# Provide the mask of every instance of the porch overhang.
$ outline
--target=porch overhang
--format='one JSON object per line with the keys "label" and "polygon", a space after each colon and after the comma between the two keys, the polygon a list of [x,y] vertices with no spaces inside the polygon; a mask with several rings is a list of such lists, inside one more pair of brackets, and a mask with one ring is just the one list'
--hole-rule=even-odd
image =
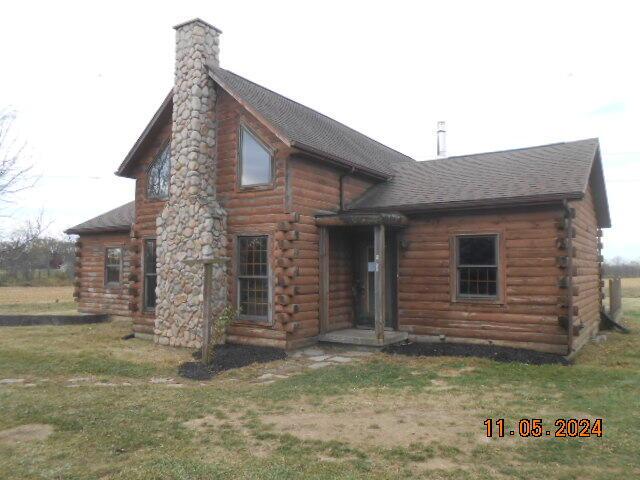
{"label": "porch overhang", "polygon": [[[373,331],[367,334],[355,335],[359,338],[363,335],[373,344],[380,346],[385,345],[385,326],[387,318],[387,309],[390,313],[394,309],[387,304],[392,298],[388,288],[396,282],[387,276],[395,277],[394,271],[389,269],[387,257],[394,254],[387,238],[394,229],[408,224],[408,219],[402,214],[385,213],[381,214],[353,213],[316,214],[316,223],[318,228],[319,262],[319,318],[321,336],[329,333],[330,317],[329,302],[330,290],[330,266],[332,253],[330,232],[348,235],[352,232],[356,235],[362,235],[362,231],[369,230],[373,235],[372,244],[359,249],[367,255],[360,257],[365,267],[359,269],[365,280],[367,286],[361,289],[367,291],[366,316],[369,322],[373,316]],[[332,336],[324,336],[323,341],[338,341]],[[349,338],[353,339],[353,335],[348,335],[339,343],[348,343]],[[398,338],[392,335],[388,341],[394,341]]]}
{"label": "porch overhang", "polygon": [[351,212],[347,213],[324,212],[315,214],[315,221],[317,226],[327,227],[334,226],[372,226],[379,225],[401,227],[409,224],[409,219],[403,214],[395,212],[373,213],[355,213]]}

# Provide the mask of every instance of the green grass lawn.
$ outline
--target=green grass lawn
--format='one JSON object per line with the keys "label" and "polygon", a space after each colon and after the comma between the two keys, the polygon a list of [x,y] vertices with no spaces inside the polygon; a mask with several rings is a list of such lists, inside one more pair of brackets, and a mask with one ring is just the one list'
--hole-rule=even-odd
{"label": "green grass lawn", "polygon": [[[634,329],[631,335],[611,333],[603,344],[589,344],[570,367],[494,363],[485,359],[437,358],[412,359],[376,354],[357,363],[306,371],[263,385],[254,381],[268,366],[253,366],[225,373],[207,383],[185,381],[182,388],[150,383],[150,378],[175,376],[176,365],[190,358],[190,351],[160,347],[141,340],[120,340],[131,328],[123,321],[106,324],[57,327],[0,328],[0,379],[24,379],[23,384],[0,385],[0,431],[27,424],[50,424],[55,432],[47,439],[14,444],[0,441],[0,479],[187,479],[410,478],[475,479],[514,478],[541,479],[603,479],[636,478],[640,475],[640,304],[632,300],[626,304],[625,321]],[[557,418],[604,418],[603,438],[484,438],[484,418],[504,418],[511,429],[520,418],[542,418],[546,428]],[[88,384],[69,388],[73,377],[94,377]]]}

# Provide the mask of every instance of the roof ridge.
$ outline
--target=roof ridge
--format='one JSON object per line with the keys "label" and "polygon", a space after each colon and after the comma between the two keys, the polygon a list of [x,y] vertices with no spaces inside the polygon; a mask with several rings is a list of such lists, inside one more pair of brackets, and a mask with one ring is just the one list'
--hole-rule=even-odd
{"label": "roof ridge", "polygon": [[535,145],[510,149],[506,149],[490,151],[468,154],[458,155],[441,158],[437,158],[419,161],[420,163],[430,161],[444,161],[459,158],[463,158],[509,152],[514,152],[526,150],[530,150],[536,148],[540,148],[577,143],[591,141],[595,141],[599,142],[599,137],[591,137],[588,138],[570,141],[559,142],[555,142],[547,144]]}
{"label": "roof ridge", "polygon": [[218,69],[234,75],[254,85],[270,92],[311,111],[333,122],[335,122],[348,129],[376,143],[381,146],[407,158],[407,159],[416,163],[416,160],[394,148],[390,147],[371,137],[321,112],[300,102],[299,102],[271,89],[257,83],[235,72],[218,66],[218,67],[209,68],[214,70]]}

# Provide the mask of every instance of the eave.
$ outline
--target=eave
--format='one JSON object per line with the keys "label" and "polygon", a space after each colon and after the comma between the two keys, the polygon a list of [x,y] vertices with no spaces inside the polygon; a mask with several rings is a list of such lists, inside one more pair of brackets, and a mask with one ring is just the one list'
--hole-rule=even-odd
{"label": "eave", "polygon": [[151,119],[115,173],[118,176],[133,178],[131,171],[130,171],[135,159],[142,149],[146,146],[150,136],[155,132],[157,126],[162,119],[172,114],[172,109],[168,107],[172,106],[173,93],[172,89],[167,95],[160,106]]}
{"label": "eave", "polygon": [[86,235],[90,234],[113,233],[127,233],[131,231],[131,225],[127,226],[119,226],[101,227],[82,229],[71,228],[63,231],[65,234]]}
{"label": "eave", "polygon": [[454,212],[480,210],[515,207],[559,204],[564,200],[578,200],[584,197],[584,192],[574,192],[570,193],[564,193],[523,197],[516,197],[462,201],[454,202],[432,203],[396,205],[381,207],[361,208],[347,209],[348,212],[399,212],[407,214]]}

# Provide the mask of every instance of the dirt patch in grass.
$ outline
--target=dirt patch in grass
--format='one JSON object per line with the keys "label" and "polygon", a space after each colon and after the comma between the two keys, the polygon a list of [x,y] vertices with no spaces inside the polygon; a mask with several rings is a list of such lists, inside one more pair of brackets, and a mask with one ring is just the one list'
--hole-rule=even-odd
{"label": "dirt patch in grass", "polygon": [[[481,413],[468,409],[469,399],[459,395],[440,395],[439,400],[446,396],[446,401],[432,402],[408,402],[404,399],[369,397],[365,395],[351,396],[343,402],[333,404],[326,412],[304,406],[294,408],[286,413],[264,415],[259,418],[260,422],[280,433],[288,433],[302,440],[338,441],[358,446],[370,446],[386,448],[390,446],[401,447],[408,447],[415,444],[430,444],[434,442],[469,450],[478,445],[479,438],[469,437],[469,432],[477,431],[481,434]],[[465,412],[454,416],[453,412]]]}
{"label": "dirt patch in grass", "polygon": [[438,371],[439,376],[444,377],[459,377],[478,370],[474,367],[462,367],[460,368],[443,368]]}
{"label": "dirt patch in grass", "polygon": [[53,427],[46,424],[28,424],[1,431],[0,432],[0,443],[11,445],[44,440],[48,438],[53,432]]}
{"label": "dirt patch in grass", "polygon": [[180,365],[178,373],[181,377],[198,380],[204,380],[209,379],[221,372],[232,369],[239,368],[256,363],[267,363],[272,361],[285,359],[287,355],[285,351],[281,349],[266,347],[232,344],[225,344],[216,348],[213,360],[210,364],[206,365],[200,362],[187,362]]}
{"label": "dirt patch in grass", "polygon": [[500,362],[517,362],[536,365],[553,364],[569,365],[571,363],[562,356],[554,354],[499,346],[466,344],[413,342],[405,344],[393,345],[384,348],[383,351],[387,353],[409,356],[446,356],[475,357],[488,358]]}

